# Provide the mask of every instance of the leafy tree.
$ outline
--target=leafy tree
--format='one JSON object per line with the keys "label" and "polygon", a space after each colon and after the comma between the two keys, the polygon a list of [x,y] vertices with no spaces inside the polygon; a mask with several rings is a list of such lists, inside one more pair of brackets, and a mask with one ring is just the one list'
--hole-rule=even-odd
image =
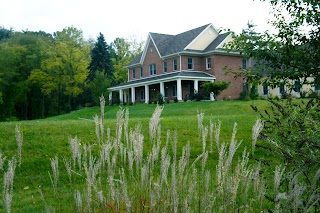
{"label": "leafy tree", "polygon": [[201,85],[201,87],[205,89],[205,91],[209,93],[213,92],[214,94],[215,100],[218,96],[223,90],[227,89],[230,83],[229,82],[217,81],[215,82],[203,82]]}
{"label": "leafy tree", "polygon": [[88,79],[92,81],[95,77],[96,73],[100,71],[105,73],[107,78],[112,82],[114,82],[113,68],[111,56],[111,49],[106,42],[104,37],[102,33],[100,33],[94,46],[91,52],[91,61],[89,67],[90,72],[88,76]]}
{"label": "leafy tree", "polygon": [[4,40],[10,37],[10,36],[13,32],[13,30],[11,29],[6,29],[2,27],[0,27],[0,41]]}
{"label": "leafy tree", "polygon": [[108,91],[108,89],[110,86],[110,81],[111,81],[103,71],[97,71],[97,72],[93,80],[89,83],[89,87],[92,92],[93,95],[93,99],[95,103],[99,103],[99,102],[101,95],[105,95]]}
{"label": "leafy tree", "polygon": [[64,28],[61,32],[56,32],[54,35],[54,43],[48,50],[49,57],[42,61],[40,69],[33,70],[30,76],[31,81],[39,85],[43,94],[47,96],[51,95],[55,95],[58,104],[57,108],[57,112],[60,113],[61,104],[66,103],[62,100],[65,94],[67,99],[66,106],[66,110],[74,109],[76,105],[75,101],[77,96],[83,92],[85,87],[85,81],[88,75],[88,69],[90,58],[90,47],[83,39],[82,31],[72,27]]}
{"label": "leafy tree", "polygon": [[290,1],[282,0],[269,0],[275,19],[271,23],[275,28],[277,33],[272,34],[267,31],[262,33],[257,33],[253,24],[248,24],[248,29],[246,29],[239,35],[234,36],[234,41],[226,47],[230,50],[240,50],[244,58],[252,58],[255,62],[253,66],[240,74],[250,80],[260,83],[264,83],[273,86],[277,86],[281,82],[286,84],[287,88],[294,89],[294,80],[300,79],[301,84],[319,85],[320,61],[320,12],[319,4],[317,1],[303,0],[294,0]]}
{"label": "leafy tree", "polygon": [[125,82],[127,82],[128,79],[127,74],[127,69],[124,67],[126,66],[142,51],[142,47],[143,43],[139,42],[135,39],[127,40],[129,39],[120,38],[116,38],[112,44],[111,44],[113,52],[112,55],[112,60],[114,67],[114,72],[115,80],[117,84]]}

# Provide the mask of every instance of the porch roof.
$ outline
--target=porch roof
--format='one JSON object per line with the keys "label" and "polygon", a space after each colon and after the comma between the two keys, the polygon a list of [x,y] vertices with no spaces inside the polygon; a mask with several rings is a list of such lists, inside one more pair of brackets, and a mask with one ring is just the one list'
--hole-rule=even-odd
{"label": "porch roof", "polygon": [[147,77],[135,80],[132,80],[109,88],[110,91],[114,91],[120,89],[127,89],[133,87],[137,87],[146,85],[150,85],[162,82],[167,82],[179,79],[184,80],[196,80],[207,81],[211,81],[217,79],[212,75],[208,73],[201,71],[178,71],[180,72],[175,72]]}

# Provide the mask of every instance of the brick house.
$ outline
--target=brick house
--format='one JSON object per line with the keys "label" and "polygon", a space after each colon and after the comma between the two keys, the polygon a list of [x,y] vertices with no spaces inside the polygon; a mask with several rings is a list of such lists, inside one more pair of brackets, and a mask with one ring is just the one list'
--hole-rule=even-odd
{"label": "brick house", "polygon": [[[160,93],[164,96],[166,100],[173,100],[175,99],[179,101],[191,99],[196,94],[201,92],[201,82],[225,81],[230,82],[228,89],[222,92],[217,99],[237,99],[243,88],[244,79],[234,79],[233,74],[228,74],[222,69],[226,66],[234,70],[239,70],[245,63],[238,53],[228,53],[223,49],[223,45],[232,39],[231,34],[228,33],[220,34],[212,24],[208,24],[177,35],[171,35],[155,33],[149,33],[143,52],[138,55],[131,63],[127,65],[128,73],[128,82],[109,88],[109,101],[112,97],[112,91],[119,91],[119,99],[121,103],[134,102],[148,103],[150,101],[157,101]],[[214,100],[212,93],[207,99]]]}

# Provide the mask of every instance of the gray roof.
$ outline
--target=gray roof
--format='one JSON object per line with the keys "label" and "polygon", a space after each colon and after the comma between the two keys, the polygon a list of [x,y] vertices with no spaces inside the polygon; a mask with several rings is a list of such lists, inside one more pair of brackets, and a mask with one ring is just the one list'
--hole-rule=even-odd
{"label": "gray roof", "polygon": [[[177,35],[171,35],[155,33],[150,33],[151,36],[161,56],[165,56],[181,52],[183,51],[188,52],[194,52],[205,53],[209,52],[214,51],[219,44],[229,35],[229,33],[225,33],[220,35],[210,44],[208,46],[205,50],[201,51],[197,50],[190,50],[190,49],[185,51],[184,48],[194,40],[203,30],[207,28],[210,24],[205,25],[182,33]],[[128,65],[129,66],[140,63],[141,57],[142,57],[142,53],[140,53],[137,57],[132,60]]]}
{"label": "gray roof", "polygon": [[129,86],[133,84],[137,84],[146,82],[153,81],[169,79],[177,77],[184,78],[200,78],[211,79],[215,79],[215,77],[208,73],[197,71],[182,71],[178,72],[172,72],[167,74],[157,75],[151,77],[134,80],[129,81],[110,88],[111,89],[125,86]]}

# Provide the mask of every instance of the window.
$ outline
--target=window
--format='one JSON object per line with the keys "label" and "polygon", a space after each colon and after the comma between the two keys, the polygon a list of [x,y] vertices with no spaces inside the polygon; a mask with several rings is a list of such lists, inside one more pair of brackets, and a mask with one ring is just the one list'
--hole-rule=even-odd
{"label": "window", "polygon": [[144,90],[140,90],[140,100],[144,100],[145,98],[145,91]]}
{"label": "window", "polygon": [[132,78],[135,79],[135,69],[132,69]]}
{"label": "window", "polygon": [[279,91],[280,95],[284,96],[286,92],[285,90],[285,86],[284,83],[280,83],[279,86]]}
{"label": "window", "polygon": [[246,59],[242,59],[242,69],[246,69],[247,67],[247,60]]}
{"label": "window", "polygon": [[207,70],[211,69],[211,58],[209,57],[207,58],[206,59],[206,68]]}
{"label": "window", "polygon": [[294,83],[294,91],[297,93],[299,93],[301,88],[300,81],[301,80],[295,80]]}
{"label": "window", "polygon": [[143,68],[141,66],[140,71],[140,78],[144,77],[143,76]]}
{"label": "window", "polygon": [[167,61],[164,61],[163,64],[163,72],[167,72]]}
{"label": "window", "polygon": [[176,85],[173,85],[172,90],[172,96],[175,97],[177,96],[177,89]]}
{"label": "window", "polygon": [[193,66],[193,58],[188,58],[188,68],[189,70],[193,70],[194,69]]}
{"label": "window", "polygon": [[177,69],[177,59],[173,59],[173,70],[176,71]]}
{"label": "window", "polygon": [[268,86],[263,86],[263,95],[268,95],[269,94],[269,90],[268,92],[269,89]]}
{"label": "window", "polygon": [[150,69],[150,75],[155,75],[156,73],[156,64],[150,64],[149,71]]}

